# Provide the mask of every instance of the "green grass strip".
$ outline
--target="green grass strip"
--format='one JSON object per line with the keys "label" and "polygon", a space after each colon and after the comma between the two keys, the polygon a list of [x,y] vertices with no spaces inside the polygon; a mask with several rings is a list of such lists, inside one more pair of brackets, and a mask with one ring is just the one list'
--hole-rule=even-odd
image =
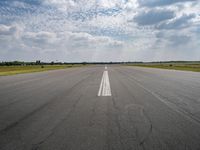
{"label": "green grass strip", "polygon": [[182,63],[184,64],[128,64],[128,66],[134,66],[143,67],[154,68],[165,69],[178,70],[187,71],[200,72],[200,64],[188,64]]}
{"label": "green grass strip", "polygon": [[4,76],[13,75],[27,73],[39,72],[51,70],[64,69],[74,67],[79,67],[84,65],[44,65],[42,66],[38,65],[34,65],[32,66],[0,66],[0,76]]}

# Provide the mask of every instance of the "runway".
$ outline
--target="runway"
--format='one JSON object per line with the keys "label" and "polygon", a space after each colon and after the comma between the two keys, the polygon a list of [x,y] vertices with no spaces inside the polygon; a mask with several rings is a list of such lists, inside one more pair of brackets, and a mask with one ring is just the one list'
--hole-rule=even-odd
{"label": "runway", "polygon": [[114,65],[96,65],[92,66],[43,72],[0,77],[0,150],[146,150],[200,150],[200,73],[159,69]]}

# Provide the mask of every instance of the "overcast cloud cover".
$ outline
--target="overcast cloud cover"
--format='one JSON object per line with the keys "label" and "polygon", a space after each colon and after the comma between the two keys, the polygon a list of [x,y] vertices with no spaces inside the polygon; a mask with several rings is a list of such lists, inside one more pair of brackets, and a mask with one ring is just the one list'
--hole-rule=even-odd
{"label": "overcast cloud cover", "polygon": [[200,60],[200,0],[11,0],[0,0],[0,61],[16,60],[33,61],[37,60],[48,61],[96,61],[147,61],[170,60]]}

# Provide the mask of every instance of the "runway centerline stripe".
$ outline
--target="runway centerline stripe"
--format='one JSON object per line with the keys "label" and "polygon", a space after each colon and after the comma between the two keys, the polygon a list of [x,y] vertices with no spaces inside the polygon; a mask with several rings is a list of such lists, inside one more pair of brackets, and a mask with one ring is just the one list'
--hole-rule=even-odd
{"label": "runway centerline stripe", "polygon": [[100,85],[98,93],[98,96],[111,96],[111,91],[109,79],[108,71],[106,69],[103,73],[103,74]]}

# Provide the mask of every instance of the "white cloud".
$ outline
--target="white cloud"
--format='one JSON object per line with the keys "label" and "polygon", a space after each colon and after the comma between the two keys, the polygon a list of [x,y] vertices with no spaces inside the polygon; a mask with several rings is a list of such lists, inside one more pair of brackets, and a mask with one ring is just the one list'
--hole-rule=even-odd
{"label": "white cloud", "polygon": [[10,26],[5,25],[1,24],[0,25],[0,36],[12,36],[13,38],[13,36],[17,38],[18,36],[19,38],[19,35],[23,29],[16,25]]}
{"label": "white cloud", "polygon": [[153,9],[151,10],[142,12],[138,14],[134,17],[134,21],[138,22],[137,23],[137,24],[142,25],[153,25],[161,22],[164,21],[174,18],[175,16],[174,12],[172,10],[164,9]]}
{"label": "white cloud", "polygon": [[51,5],[60,9],[61,10],[66,11],[70,9],[74,9],[72,8],[76,7],[76,2],[73,0],[44,0],[43,3],[43,4],[50,5]]}
{"label": "white cloud", "polygon": [[[44,31],[36,32],[32,32],[19,29],[19,27],[12,25],[10,26],[0,25],[0,43],[1,55],[0,59],[5,59],[4,56],[13,51],[18,51],[18,55],[14,55],[16,56],[20,55],[21,56],[28,53],[32,55],[29,59],[34,59],[34,56],[37,55],[45,56],[46,58],[42,60],[51,61],[52,56],[48,54],[53,54],[64,61],[67,55],[75,55],[72,60],[76,58],[76,54],[72,53],[76,51],[76,52],[82,54],[82,52],[87,52],[92,54],[95,53],[94,49],[118,49],[123,47],[123,42],[104,36],[96,36],[83,32],[73,32],[69,31],[57,32],[50,32]],[[89,54],[85,54],[88,55],[87,59],[92,59]],[[12,55],[7,58],[11,58]],[[13,41],[12,44],[9,42]],[[53,53],[56,52],[56,55]]]}
{"label": "white cloud", "polygon": [[[0,46],[1,54],[0,59],[23,58],[36,59],[40,58],[46,60],[50,60],[54,57],[64,61],[69,60],[73,61],[78,60],[106,60],[111,61],[124,60],[150,60],[163,59],[167,52],[171,57],[173,51],[181,51],[182,53],[179,58],[187,58],[183,56],[188,54],[188,49],[193,49],[196,54],[199,47],[198,37],[200,21],[199,11],[200,3],[191,0],[177,1],[152,1],[130,0],[53,0],[45,0],[38,2],[35,0],[34,3],[18,0],[0,6]],[[16,53],[11,58],[11,51]],[[173,37],[173,34],[177,34],[177,37]]]}

